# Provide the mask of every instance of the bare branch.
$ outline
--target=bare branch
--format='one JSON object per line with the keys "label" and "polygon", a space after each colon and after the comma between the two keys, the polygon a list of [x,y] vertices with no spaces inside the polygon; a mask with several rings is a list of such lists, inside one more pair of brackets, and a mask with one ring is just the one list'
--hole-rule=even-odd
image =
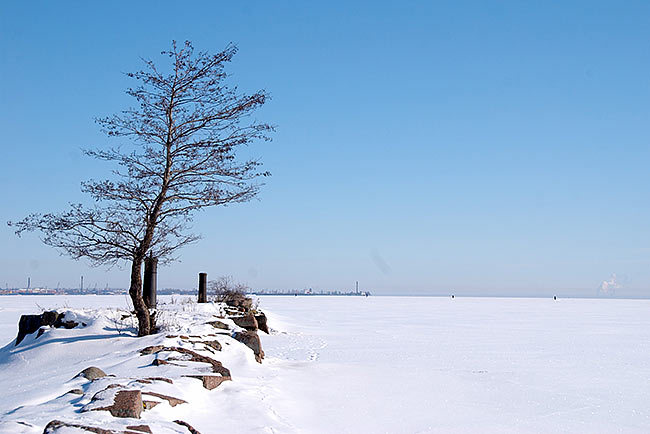
{"label": "bare branch", "polygon": [[151,60],[143,59],[144,69],[126,75],[139,83],[125,92],[135,99],[135,106],[115,115],[95,120],[108,136],[130,140],[127,151],[120,147],[85,150],[86,155],[115,165],[111,179],[83,181],[81,189],[96,201],[93,209],[74,204],[68,211],[57,214],[33,214],[18,222],[10,223],[19,235],[27,231],[39,231],[43,242],[76,259],[86,258],[96,265],[128,261],[132,262],[130,291],[141,327],[149,327],[141,298],[140,266],[146,255],[153,255],[164,263],[175,259],[174,255],[177,250],[200,239],[190,231],[191,215],[202,208],[249,201],[257,195],[261,185],[256,179],[269,173],[259,171],[260,162],[255,160],[239,161],[236,150],[259,140],[267,141],[274,128],[270,125],[250,120],[251,114],[270,99],[263,89],[247,95],[228,85],[225,67],[238,50],[232,43],[219,53],[195,52],[190,41],[180,45],[174,41],[169,51],[162,52],[172,63],[167,72]]}

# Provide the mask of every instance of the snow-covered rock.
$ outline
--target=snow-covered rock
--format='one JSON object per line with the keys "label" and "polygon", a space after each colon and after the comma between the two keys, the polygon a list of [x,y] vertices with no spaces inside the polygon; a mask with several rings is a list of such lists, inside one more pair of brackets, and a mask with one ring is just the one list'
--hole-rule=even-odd
{"label": "snow-covered rock", "polygon": [[[157,314],[161,333],[141,338],[136,337],[135,318],[127,310],[111,309],[61,309],[31,316],[30,321],[38,325],[17,344],[11,343],[0,350],[0,362],[3,374],[11,377],[14,381],[3,380],[15,394],[16,407],[0,418],[0,432],[23,433],[41,433],[47,425],[46,432],[60,434],[76,432],[132,432],[128,427],[141,420],[155,433],[188,433],[195,414],[200,416],[215,394],[240,393],[241,385],[229,388],[223,382],[234,383],[231,379],[239,373],[250,376],[259,365],[259,351],[255,352],[232,337],[238,333],[252,333],[236,325],[235,321],[224,316],[224,306],[212,303],[202,304],[186,301],[160,305]],[[59,329],[51,326],[64,319],[80,326]]]}

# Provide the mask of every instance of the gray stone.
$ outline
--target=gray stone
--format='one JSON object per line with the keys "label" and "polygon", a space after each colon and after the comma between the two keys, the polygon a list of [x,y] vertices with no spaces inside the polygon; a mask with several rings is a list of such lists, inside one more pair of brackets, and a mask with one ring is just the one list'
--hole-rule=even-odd
{"label": "gray stone", "polygon": [[105,377],[107,375],[100,368],[94,367],[92,366],[87,368],[80,372],[77,376],[81,376],[87,379],[92,381],[99,378]]}

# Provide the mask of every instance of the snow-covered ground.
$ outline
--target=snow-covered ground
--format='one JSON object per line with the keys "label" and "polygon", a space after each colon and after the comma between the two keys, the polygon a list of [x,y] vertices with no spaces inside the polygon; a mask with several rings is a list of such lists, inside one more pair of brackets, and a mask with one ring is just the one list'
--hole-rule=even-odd
{"label": "snow-covered ground", "polygon": [[[550,433],[650,433],[650,300],[533,299],[402,297],[264,297],[260,300],[274,333],[260,336],[267,356],[262,365],[233,353],[222,362],[233,372],[233,380],[208,393],[208,400],[190,412],[179,406],[174,409],[204,434],[221,432],[236,433]],[[16,362],[0,362],[0,425],[32,411],[29,407],[49,400],[67,386],[60,383],[70,378],[67,371],[79,371],[90,364],[119,366],[120,352],[146,346],[133,337],[109,346],[114,338],[82,341],[87,353],[70,351],[75,344],[61,341],[56,353],[72,366],[39,364],[21,368],[22,379],[15,376]],[[22,297],[0,297],[0,338],[6,343],[15,337],[18,316],[23,313],[39,313],[36,303],[45,308],[64,305],[71,308],[111,304],[117,307],[126,307],[125,297]],[[55,408],[41,420],[58,417]],[[30,365],[29,352],[23,352],[25,364]]]}

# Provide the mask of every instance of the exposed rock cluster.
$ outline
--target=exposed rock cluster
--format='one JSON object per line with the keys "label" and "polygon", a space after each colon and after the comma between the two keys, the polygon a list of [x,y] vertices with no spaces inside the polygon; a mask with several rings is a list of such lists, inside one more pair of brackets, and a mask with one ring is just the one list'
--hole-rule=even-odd
{"label": "exposed rock cluster", "polygon": [[16,347],[24,339],[26,335],[39,331],[38,337],[42,335],[42,331],[41,327],[51,326],[50,327],[71,329],[79,325],[77,322],[71,320],[69,321],[64,321],[64,314],[61,314],[55,311],[47,311],[39,315],[22,315],[19,321],[19,331],[15,343]]}
{"label": "exposed rock cluster", "polygon": [[256,359],[260,364],[264,356],[260,339],[257,333],[258,329],[269,334],[266,315],[262,312],[253,310],[252,305],[252,300],[242,294],[234,293],[224,299],[224,303],[231,308],[229,318],[238,326],[246,330],[242,332],[234,332],[232,336],[253,350]]}
{"label": "exposed rock cluster", "polygon": [[[225,301],[227,314],[206,323],[217,329],[211,333],[194,334],[180,335],[165,335],[164,344],[142,347],[137,356],[142,358],[145,366],[167,366],[164,376],[149,376],[122,378],[108,374],[98,367],[89,366],[74,377],[89,380],[86,385],[69,390],[66,394],[79,395],[81,401],[90,389],[96,391],[82,402],[88,402],[79,409],[80,413],[105,411],[115,418],[140,419],[143,413],[165,402],[171,407],[189,404],[186,400],[170,395],[158,386],[165,383],[171,385],[183,378],[198,379],[206,390],[214,390],[224,382],[232,380],[231,371],[218,360],[213,357],[223,350],[219,335],[230,336],[252,350],[256,361],[261,363],[264,357],[258,330],[269,333],[266,317],[263,312],[252,310],[252,299],[234,297]],[[60,418],[48,422],[43,434],[63,434],[71,430],[99,434],[132,434],[153,433],[152,428],[146,424],[132,424],[118,430],[79,421],[66,421]],[[40,315],[23,315],[20,320],[16,345],[20,344],[27,335],[52,327],[69,329],[79,326],[77,322],[65,319],[65,314],[50,310]],[[170,420],[165,423],[173,423],[186,429],[192,434],[201,434],[187,422],[180,420]]]}

